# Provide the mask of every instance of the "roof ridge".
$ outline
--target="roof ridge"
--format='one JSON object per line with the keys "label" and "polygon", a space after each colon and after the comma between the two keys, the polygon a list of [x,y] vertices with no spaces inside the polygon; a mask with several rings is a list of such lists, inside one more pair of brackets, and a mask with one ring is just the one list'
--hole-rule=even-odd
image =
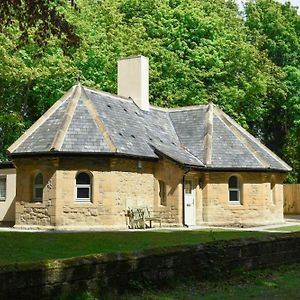
{"label": "roof ridge", "polygon": [[[206,104],[202,104],[190,106],[176,107],[167,108],[169,107],[163,107],[152,105],[150,103],[150,108],[156,110],[167,112],[185,111],[192,110],[196,110],[202,108],[203,108],[207,105]],[[136,103],[129,97],[125,97],[109,92],[107,92],[93,88],[84,86],[83,87],[91,92],[95,92],[94,93],[107,95],[109,96],[125,102]]]}
{"label": "roof ridge", "polygon": [[204,108],[208,105],[206,104],[198,104],[200,105],[186,106],[180,107],[166,108],[156,107],[154,108],[161,109],[165,109],[169,112],[177,112],[184,111],[195,110],[199,109]]}
{"label": "roof ridge", "polygon": [[61,123],[53,139],[50,149],[50,151],[57,151],[61,150],[61,148],[64,142],[65,137],[72,120],[74,116],[75,111],[77,107],[78,102],[82,95],[82,87],[80,83],[76,86],[76,88],[72,96],[64,113],[64,115]]}
{"label": "roof ridge", "polygon": [[210,103],[207,106],[206,114],[205,119],[205,123],[204,142],[204,163],[206,166],[210,166],[212,163],[212,146],[213,126],[213,120],[214,106],[212,102],[208,102]]}
{"label": "roof ridge", "polygon": [[247,141],[242,137],[241,133],[245,135],[253,142],[260,147],[265,151],[273,158],[278,162],[284,167],[289,170],[291,170],[291,167],[282,160],[273,152],[269,149],[256,138],[248,132],[234,120],[217,107],[216,106],[217,110],[216,111],[218,116],[222,119],[224,123],[228,126],[224,121],[225,121],[235,128],[236,129],[232,131],[235,136],[240,140],[247,149],[252,150],[250,151],[254,156],[264,167],[268,167],[269,168],[271,167],[269,163],[250,145],[248,141]]}
{"label": "roof ridge", "polygon": [[112,152],[118,152],[118,150],[111,137],[104,123],[101,119],[94,105],[94,104],[88,96],[83,87],[83,101],[92,119],[96,125],[96,126],[100,132],[102,134],[105,141],[109,148]]}
{"label": "roof ridge", "polygon": [[104,92],[106,91],[99,90],[92,88],[84,86],[82,87],[87,90],[88,90],[93,93],[108,95],[109,96],[118,99],[116,100],[121,100],[121,101],[133,103],[134,101],[130,97],[128,98],[115,94],[108,92]]}
{"label": "roof ridge", "polygon": [[75,91],[77,85],[73,86],[58,100],[40,117],[37,121],[20,136],[6,151],[10,154],[16,150],[26,139],[30,136],[43,124],[54,114],[57,109],[71,97]]}

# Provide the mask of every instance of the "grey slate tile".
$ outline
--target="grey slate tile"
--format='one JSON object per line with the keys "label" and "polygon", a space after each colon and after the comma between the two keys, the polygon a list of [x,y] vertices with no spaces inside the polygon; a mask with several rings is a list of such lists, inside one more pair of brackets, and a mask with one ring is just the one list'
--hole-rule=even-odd
{"label": "grey slate tile", "polygon": [[[151,108],[149,112],[142,111],[131,101],[127,101],[116,96],[84,88],[85,93],[92,102],[105,128],[99,129],[91,116],[82,99],[79,100],[72,119],[64,138],[61,151],[66,152],[91,153],[106,153],[111,151],[103,135],[102,130],[107,131],[108,135],[120,154],[157,158],[162,154],[182,164],[194,166],[203,167],[204,155],[204,145],[205,125],[207,106],[202,105],[195,109],[181,109],[177,111],[171,111]],[[287,171],[287,167],[279,160],[274,157],[271,152],[267,150],[240,131],[239,133],[251,146],[250,148],[214,113],[213,122],[212,149],[212,168],[243,169],[266,169],[253,153],[253,149],[268,162],[270,168],[278,170]],[[57,108],[54,114],[50,117],[29,136],[21,144],[13,153],[45,152],[50,151],[50,147],[62,121],[68,104],[71,98]]]}

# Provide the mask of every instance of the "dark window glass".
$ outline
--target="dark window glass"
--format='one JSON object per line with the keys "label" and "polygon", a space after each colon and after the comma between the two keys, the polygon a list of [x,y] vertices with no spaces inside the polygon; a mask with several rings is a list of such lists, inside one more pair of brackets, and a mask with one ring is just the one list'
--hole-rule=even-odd
{"label": "dark window glass", "polygon": [[237,176],[231,176],[229,180],[229,188],[238,188],[238,180]]}
{"label": "dark window glass", "polygon": [[6,177],[0,177],[0,201],[5,201],[6,197]]}
{"label": "dark window glass", "polygon": [[160,205],[166,206],[166,186],[164,182],[163,181],[159,181],[159,191],[160,201]]}
{"label": "dark window glass", "polygon": [[77,199],[88,199],[90,198],[89,191],[91,189],[87,188],[77,188]]}
{"label": "dark window glass", "polygon": [[76,178],[76,184],[90,184],[90,176],[86,173],[79,173]]}
{"label": "dark window glass", "polygon": [[43,175],[40,173],[36,175],[34,179],[34,186],[33,197],[33,201],[37,201],[38,202],[42,200],[43,196]]}
{"label": "dark window glass", "polygon": [[42,185],[43,183],[43,176],[40,172],[35,178],[35,184],[38,185]]}
{"label": "dark window glass", "polygon": [[36,189],[35,187],[35,198],[37,199],[41,199],[43,195],[43,188],[41,188],[37,187]]}
{"label": "dark window glass", "polygon": [[230,201],[239,201],[238,195],[238,191],[230,191]]}
{"label": "dark window glass", "polygon": [[229,179],[228,183],[229,189],[229,201],[236,202],[240,202],[240,187],[239,178],[236,176],[231,176]]}

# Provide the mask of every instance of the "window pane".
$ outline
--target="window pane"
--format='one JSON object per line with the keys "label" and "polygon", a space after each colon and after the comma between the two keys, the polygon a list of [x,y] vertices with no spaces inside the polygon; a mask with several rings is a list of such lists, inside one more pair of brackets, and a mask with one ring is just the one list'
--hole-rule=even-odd
{"label": "window pane", "polygon": [[159,192],[160,200],[160,204],[165,206],[166,204],[166,186],[164,182],[163,181],[159,181],[159,186],[160,190]]}
{"label": "window pane", "polygon": [[36,187],[35,190],[35,198],[38,199],[42,199],[43,193],[43,188],[41,187]]}
{"label": "window pane", "polygon": [[89,188],[77,188],[77,199],[89,199]]}
{"label": "window pane", "polygon": [[41,184],[42,186],[43,182],[43,176],[40,172],[35,178],[35,184]]}
{"label": "window pane", "polygon": [[90,184],[90,178],[88,174],[86,173],[79,173],[76,178],[76,184]]}
{"label": "window pane", "polygon": [[231,191],[229,192],[230,198],[229,200],[232,201],[239,201],[238,196],[238,191]]}
{"label": "window pane", "polygon": [[1,178],[0,179],[0,200],[5,200],[6,196],[6,179],[7,178],[3,177]]}
{"label": "window pane", "polygon": [[229,180],[229,188],[238,188],[238,180],[237,176],[231,176]]}
{"label": "window pane", "polygon": [[184,184],[185,193],[187,194],[191,194],[192,192],[192,181],[190,180],[186,180]]}

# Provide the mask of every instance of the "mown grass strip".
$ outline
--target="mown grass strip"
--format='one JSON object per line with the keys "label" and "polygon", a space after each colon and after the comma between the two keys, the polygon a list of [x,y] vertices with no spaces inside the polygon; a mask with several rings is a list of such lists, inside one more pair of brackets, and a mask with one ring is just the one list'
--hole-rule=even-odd
{"label": "mown grass strip", "polygon": [[122,252],[128,252],[137,250],[180,245],[190,245],[218,240],[226,240],[253,237],[262,237],[270,234],[262,232],[233,231],[225,231],[217,230],[174,230],[122,232],[118,231],[110,232],[68,232],[64,233],[60,232],[0,232],[0,265],[22,262],[36,261],[80,256],[99,253]]}

